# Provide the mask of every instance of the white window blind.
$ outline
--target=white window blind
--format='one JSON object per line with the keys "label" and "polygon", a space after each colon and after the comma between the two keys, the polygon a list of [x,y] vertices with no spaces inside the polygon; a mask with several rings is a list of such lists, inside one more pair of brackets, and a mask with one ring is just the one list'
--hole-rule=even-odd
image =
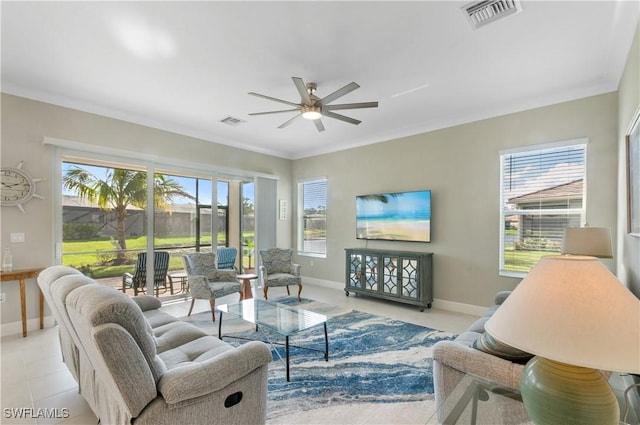
{"label": "white window blind", "polygon": [[500,268],[502,272],[519,274],[528,272],[542,256],[560,253],[564,228],[581,226],[585,215],[585,177],[586,143],[569,144],[569,143],[512,152],[501,153],[501,243]]}
{"label": "white window blind", "polygon": [[299,183],[299,198],[302,202],[299,211],[298,240],[298,249],[300,253],[305,254],[324,256],[326,255],[326,245],[327,227],[326,223],[327,201],[327,179],[318,179],[310,180]]}

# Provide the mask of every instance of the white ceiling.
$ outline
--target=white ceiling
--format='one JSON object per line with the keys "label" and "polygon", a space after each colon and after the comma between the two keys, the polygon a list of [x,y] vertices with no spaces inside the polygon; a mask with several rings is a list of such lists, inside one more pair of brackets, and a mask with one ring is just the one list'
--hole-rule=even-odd
{"label": "white ceiling", "polygon": [[[522,11],[474,31],[461,9],[468,1],[286,2],[2,2],[2,91],[221,143],[287,158],[298,158],[373,143],[499,115],[616,90],[638,21],[640,1],[530,1],[522,0]],[[251,91],[294,102],[300,101],[291,76],[317,83],[320,98],[355,80],[361,87],[333,103],[379,101],[379,108],[338,111],[363,122],[358,126],[329,118],[322,118],[326,131],[318,133],[313,123],[300,118],[284,129],[276,128],[295,113],[249,116],[250,112],[287,109],[286,105],[247,95]],[[219,121],[229,116],[247,121],[231,127]]]}

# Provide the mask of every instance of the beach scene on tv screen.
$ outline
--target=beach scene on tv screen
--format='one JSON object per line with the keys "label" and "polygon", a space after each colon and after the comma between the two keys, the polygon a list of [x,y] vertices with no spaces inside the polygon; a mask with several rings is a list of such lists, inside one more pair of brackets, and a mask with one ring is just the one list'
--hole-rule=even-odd
{"label": "beach scene on tv screen", "polygon": [[356,223],[358,239],[373,239],[407,241],[430,242],[431,198],[431,191],[416,191],[414,192],[388,193],[371,195],[364,195],[356,197]]}

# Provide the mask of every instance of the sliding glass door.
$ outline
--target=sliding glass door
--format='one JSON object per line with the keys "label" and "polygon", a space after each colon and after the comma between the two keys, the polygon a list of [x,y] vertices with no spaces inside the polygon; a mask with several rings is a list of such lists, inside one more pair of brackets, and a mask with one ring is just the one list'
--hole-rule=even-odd
{"label": "sliding glass door", "polygon": [[[63,158],[61,169],[62,231],[61,262],[115,287],[129,289],[132,280],[122,278],[128,274],[135,277],[140,265],[139,254],[144,254],[147,284],[156,288],[155,293],[160,296],[187,295],[186,281],[182,257],[186,252],[208,252],[229,244],[229,182],[220,180],[124,164],[105,165],[102,161],[88,159],[70,161]],[[159,259],[164,257],[157,252],[169,253],[169,260],[165,268]],[[216,215],[212,217],[212,205],[216,205]],[[156,277],[155,284],[151,282],[152,276]],[[158,273],[167,275],[158,279]]]}
{"label": "sliding glass door", "polygon": [[[148,160],[70,151],[58,151],[60,192],[56,196],[60,201],[60,210],[55,212],[56,230],[56,262],[74,267],[105,284],[129,293],[143,292],[163,297],[185,297],[189,295],[182,257],[185,253],[214,251],[224,245],[238,248],[239,261],[236,263],[241,270],[256,269],[258,240],[275,247],[275,222],[261,221],[256,214],[262,204],[270,217],[275,215],[275,180],[192,170],[184,165],[171,166]],[[262,192],[273,199],[267,201],[257,195]],[[267,236],[258,239],[260,225]],[[270,183],[260,190],[263,180]],[[140,280],[132,284],[141,275]]]}

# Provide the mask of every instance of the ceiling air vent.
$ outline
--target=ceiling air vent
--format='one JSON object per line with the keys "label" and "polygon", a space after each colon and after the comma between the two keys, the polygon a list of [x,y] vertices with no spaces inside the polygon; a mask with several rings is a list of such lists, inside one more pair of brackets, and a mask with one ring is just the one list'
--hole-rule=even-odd
{"label": "ceiling air vent", "polygon": [[462,8],[474,29],[481,27],[504,17],[517,13],[521,11],[520,0],[485,0],[468,4]]}
{"label": "ceiling air vent", "polygon": [[228,125],[232,126],[236,126],[240,124],[245,122],[245,121],[238,118],[232,117],[233,116],[229,116],[219,121],[221,122]]}

